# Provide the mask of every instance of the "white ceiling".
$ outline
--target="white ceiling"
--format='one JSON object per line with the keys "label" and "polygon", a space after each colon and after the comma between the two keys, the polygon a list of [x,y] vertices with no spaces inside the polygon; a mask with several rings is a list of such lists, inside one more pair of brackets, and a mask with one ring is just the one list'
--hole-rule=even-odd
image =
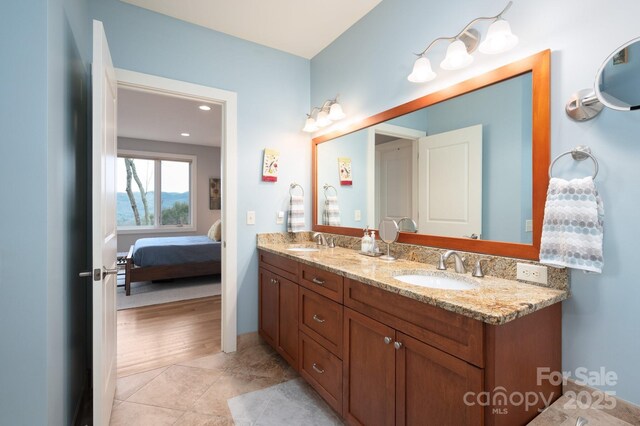
{"label": "white ceiling", "polygon": [[[221,147],[221,126],[222,110],[220,105],[210,104],[200,101],[182,98],[155,93],[118,88],[118,136],[131,138]],[[198,107],[204,104],[211,106],[211,111],[202,111]],[[189,137],[180,136],[182,132],[190,133]]]}
{"label": "white ceiling", "polygon": [[247,40],[309,59],[316,55],[372,9],[382,0],[323,0],[319,1],[295,0],[121,0],[124,2]]}

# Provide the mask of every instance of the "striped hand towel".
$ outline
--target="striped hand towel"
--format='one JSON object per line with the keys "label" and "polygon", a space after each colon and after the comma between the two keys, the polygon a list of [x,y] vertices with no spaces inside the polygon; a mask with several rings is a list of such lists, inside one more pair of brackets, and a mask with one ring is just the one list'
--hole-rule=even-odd
{"label": "striped hand towel", "polygon": [[323,215],[323,224],[331,226],[340,226],[340,214],[337,196],[327,196],[325,202],[324,210]]}
{"label": "striped hand towel", "polygon": [[288,216],[288,223],[287,228],[288,232],[299,232],[303,231],[305,226],[304,209],[304,196],[291,196],[289,209]]}
{"label": "striped hand towel", "polygon": [[579,179],[566,180],[555,178],[550,179],[545,208],[541,242],[540,262],[549,265],[559,267],[568,267],[592,272],[601,273],[603,265],[603,204],[591,176]]}

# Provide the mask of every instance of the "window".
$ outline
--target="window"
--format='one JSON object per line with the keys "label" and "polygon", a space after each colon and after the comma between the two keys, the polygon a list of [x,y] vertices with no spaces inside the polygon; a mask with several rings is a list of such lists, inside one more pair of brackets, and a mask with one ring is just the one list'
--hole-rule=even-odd
{"label": "window", "polygon": [[184,230],[195,228],[195,207],[194,194],[195,157],[159,154],[120,152],[117,163],[117,223],[119,231],[157,231]]}

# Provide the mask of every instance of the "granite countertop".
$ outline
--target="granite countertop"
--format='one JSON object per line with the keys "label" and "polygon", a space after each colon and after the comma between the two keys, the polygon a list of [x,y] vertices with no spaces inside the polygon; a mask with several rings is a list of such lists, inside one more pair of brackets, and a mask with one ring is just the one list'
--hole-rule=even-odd
{"label": "granite countertop", "polygon": [[[476,319],[494,325],[503,324],[569,298],[569,291],[553,289],[495,277],[473,278],[470,273],[462,275],[451,271],[438,271],[434,265],[399,259],[392,262],[362,255],[354,250],[339,247],[333,248],[322,247],[319,251],[309,252],[297,252],[286,250],[293,247],[318,247],[313,243],[259,243],[258,249],[272,253],[346,277],[388,291]],[[446,290],[423,287],[404,283],[392,277],[402,274],[412,274],[442,276],[447,276],[471,283],[475,283],[479,286],[471,290]]]}

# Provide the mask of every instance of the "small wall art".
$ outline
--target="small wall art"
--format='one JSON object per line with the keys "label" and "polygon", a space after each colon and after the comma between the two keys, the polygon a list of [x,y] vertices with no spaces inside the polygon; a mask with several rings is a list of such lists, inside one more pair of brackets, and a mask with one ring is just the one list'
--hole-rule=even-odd
{"label": "small wall art", "polygon": [[264,148],[264,153],[263,168],[262,181],[269,182],[276,182],[278,174],[279,151],[277,150]]}
{"label": "small wall art", "polygon": [[346,157],[339,157],[338,160],[339,172],[340,184],[344,186],[345,185],[352,185],[352,163],[350,158]]}
{"label": "small wall art", "polygon": [[219,178],[209,178],[210,200],[210,210],[221,210],[221,182]]}

